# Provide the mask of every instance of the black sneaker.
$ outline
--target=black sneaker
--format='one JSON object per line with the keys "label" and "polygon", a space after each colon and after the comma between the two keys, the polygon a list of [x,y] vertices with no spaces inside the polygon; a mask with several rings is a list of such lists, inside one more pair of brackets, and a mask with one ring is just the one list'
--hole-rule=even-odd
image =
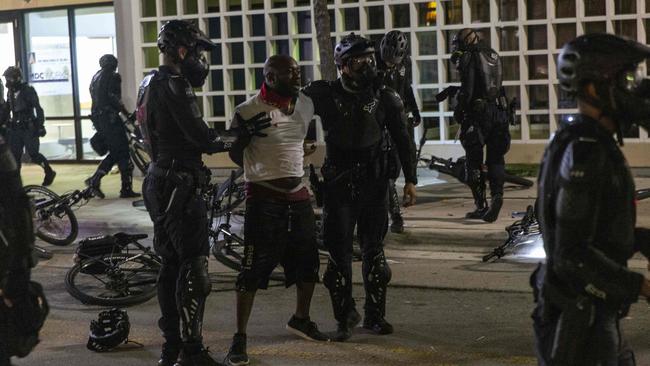
{"label": "black sneaker", "polygon": [[177,362],[180,351],[181,345],[179,344],[170,344],[166,342],[162,345],[162,350],[160,358],[158,362],[158,366],[173,366]]}
{"label": "black sneaker", "polygon": [[386,321],[383,317],[365,317],[363,325],[364,328],[370,330],[374,333],[382,335],[392,334],[394,330],[392,325]]}
{"label": "black sneaker", "polygon": [[491,199],[491,203],[489,208],[483,216],[482,219],[487,222],[493,222],[497,220],[498,216],[503,204],[503,194],[495,194]]}
{"label": "black sneaker", "polygon": [[348,314],[347,321],[344,323],[338,323],[336,332],[331,338],[332,341],[338,342],[342,342],[346,341],[350,338],[352,334],[352,330],[358,325],[361,320],[361,315],[355,310],[357,309],[352,309]]}
{"label": "black sneaker", "polygon": [[225,365],[214,360],[207,349],[202,349],[198,352],[194,353],[188,353],[182,350],[180,354],[178,360],[174,366],[225,366]]}
{"label": "black sneaker", "polygon": [[478,208],[475,210],[466,214],[465,217],[467,219],[482,219],[485,214],[488,211],[488,207],[483,207],[485,208]]}
{"label": "black sneaker", "polygon": [[294,314],[286,325],[286,329],[295,334],[305,339],[313,341],[330,341],[329,337],[319,331],[316,323],[312,321],[308,318],[305,319],[297,318]]}
{"label": "black sneaker", "polygon": [[43,183],[41,184],[44,186],[48,186],[52,184],[56,176],[56,172],[50,168],[49,170],[46,170]]}
{"label": "black sneaker", "polygon": [[246,334],[236,333],[233,337],[232,344],[226,358],[228,365],[233,366],[249,365],[249,359],[247,354],[246,347],[247,343]]}

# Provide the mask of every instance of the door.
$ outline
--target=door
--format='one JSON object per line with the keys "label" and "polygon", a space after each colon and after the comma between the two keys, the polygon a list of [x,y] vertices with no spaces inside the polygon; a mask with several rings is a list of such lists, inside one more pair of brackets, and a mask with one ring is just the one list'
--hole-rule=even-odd
{"label": "door", "polygon": [[[18,16],[10,13],[11,14],[4,14],[0,16],[0,50],[3,50],[0,53],[0,76],[9,66],[19,66],[20,64],[18,55],[20,55],[19,48],[20,43],[19,20]],[[4,88],[4,92],[2,98],[6,98],[6,88]]]}

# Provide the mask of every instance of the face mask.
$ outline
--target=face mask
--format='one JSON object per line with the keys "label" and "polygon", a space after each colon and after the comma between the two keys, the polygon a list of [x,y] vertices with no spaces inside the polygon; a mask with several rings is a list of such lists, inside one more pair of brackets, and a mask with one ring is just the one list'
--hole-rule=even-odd
{"label": "face mask", "polygon": [[365,56],[355,58],[351,60],[349,64],[350,72],[348,75],[344,75],[343,81],[346,81],[347,87],[356,90],[361,90],[370,86],[377,77],[377,70],[374,55],[370,54]]}
{"label": "face mask", "polygon": [[294,97],[298,96],[300,88],[300,85],[294,85],[290,83],[284,82],[278,82],[275,87],[274,90],[276,93],[284,97]]}
{"label": "face mask", "polygon": [[10,78],[6,78],[6,84],[7,88],[12,89],[14,89],[21,84],[19,79]]}
{"label": "face mask", "polygon": [[188,54],[181,62],[181,72],[184,77],[188,80],[193,87],[202,87],[209,73],[209,66],[206,59],[204,55]]}

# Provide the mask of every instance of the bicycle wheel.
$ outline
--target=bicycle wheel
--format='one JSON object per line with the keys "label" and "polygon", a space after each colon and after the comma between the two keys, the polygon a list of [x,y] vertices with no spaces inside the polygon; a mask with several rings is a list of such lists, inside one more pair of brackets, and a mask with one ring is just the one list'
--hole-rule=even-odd
{"label": "bicycle wheel", "polygon": [[144,175],[146,175],[151,160],[149,155],[142,145],[138,143],[135,143],[130,146],[130,155],[133,162],[142,173]]}
{"label": "bicycle wheel", "polygon": [[[214,241],[212,248],[212,253],[217,261],[238,272],[241,272],[242,268],[241,264],[244,254],[243,239],[238,238],[241,242],[223,239]],[[270,274],[269,279],[277,281],[285,281],[285,275],[276,269]]]}
{"label": "bicycle wheel", "polygon": [[83,260],[75,265],[66,273],[65,284],[67,291],[75,298],[85,304],[107,306],[126,306],[138,304],[147,301],[156,295],[157,289],[157,277],[161,266],[158,258],[148,255],[137,255],[121,253],[117,254],[108,254]]}
{"label": "bicycle wheel", "polygon": [[33,200],[35,207],[33,214],[33,220],[35,233],[37,237],[51,244],[59,246],[64,246],[73,242],[76,238],[78,234],[78,222],[72,209],[66,205],[57,205],[61,197],[54,192],[42,186],[29,185],[24,187],[26,194]]}
{"label": "bicycle wheel", "polygon": [[506,182],[526,187],[531,187],[535,183],[531,180],[521,177],[513,175],[506,173],[504,177],[505,182]]}

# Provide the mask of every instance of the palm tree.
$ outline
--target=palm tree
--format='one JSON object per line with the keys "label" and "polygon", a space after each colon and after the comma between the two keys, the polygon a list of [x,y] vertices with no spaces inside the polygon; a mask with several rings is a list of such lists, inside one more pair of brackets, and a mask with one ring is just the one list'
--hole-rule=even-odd
{"label": "palm tree", "polygon": [[319,47],[320,67],[322,79],[327,80],[335,80],[337,77],[337,70],[334,62],[333,49],[331,42],[331,38],[330,19],[329,12],[327,8],[327,0],[313,0],[315,29],[317,34],[317,42]]}

